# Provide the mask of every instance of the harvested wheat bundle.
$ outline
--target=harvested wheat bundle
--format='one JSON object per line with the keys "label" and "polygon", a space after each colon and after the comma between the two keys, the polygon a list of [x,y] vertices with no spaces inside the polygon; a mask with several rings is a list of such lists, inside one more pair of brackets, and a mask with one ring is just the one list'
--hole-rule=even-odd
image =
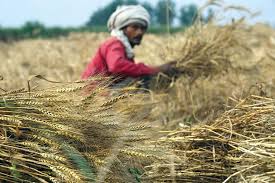
{"label": "harvested wheat bundle", "polygon": [[153,144],[170,149],[175,153],[170,163],[156,163],[150,166],[146,167],[146,172],[143,179],[148,182],[241,182],[275,182],[274,170],[275,166],[274,159],[275,153],[274,149],[275,99],[256,96],[251,96],[250,98],[240,100],[236,106],[226,112],[219,118],[216,121],[203,124],[196,125],[190,129],[185,129],[178,131],[171,132],[167,137],[160,139]]}
{"label": "harvested wheat bundle", "polygon": [[185,32],[177,35],[173,38],[170,39],[173,44],[169,44],[169,46],[163,50],[163,58],[166,60],[173,60],[177,61],[177,69],[180,73],[184,73],[189,76],[194,80],[202,76],[212,76],[218,73],[222,73],[228,70],[231,66],[234,59],[245,51],[247,52],[246,47],[239,37],[239,32],[242,26],[242,22],[238,22],[230,25],[222,26],[218,26],[211,23],[204,25],[195,25],[186,30]]}
{"label": "harvested wheat bundle", "polygon": [[246,55],[250,50],[245,44],[245,42],[240,38],[242,26],[241,21],[233,24],[224,26],[218,26],[210,23],[202,26],[196,25],[191,27],[183,33],[178,34],[170,40],[174,44],[171,44],[162,51],[162,56],[163,60],[172,60],[177,61],[175,71],[165,74],[159,74],[151,83],[151,89],[155,91],[170,88],[174,86],[177,78],[187,77],[191,86],[197,79],[202,77],[205,78],[207,77],[212,78],[217,75],[225,74],[225,73],[234,68],[234,62],[239,59],[242,55]]}
{"label": "harvested wheat bundle", "polygon": [[[254,85],[251,85],[251,78],[234,72],[223,75],[216,75],[211,78],[199,78],[191,84],[189,79],[185,77],[178,78],[173,87],[168,89],[168,94],[164,95],[163,96],[157,106],[154,107],[154,115],[158,117],[162,123],[164,130],[173,130],[183,126],[191,126],[199,122],[201,123],[214,120],[222,114],[228,109],[227,105],[228,99],[232,95],[239,98],[244,98],[252,94],[259,95],[263,93],[261,89]],[[268,92],[268,96],[270,96],[270,92]]]}
{"label": "harvested wheat bundle", "polygon": [[[0,104],[1,138],[1,151],[0,155],[1,159],[1,174],[0,181],[17,182],[25,181],[46,182],[58,182],[62,181],[71,182],[83,182],[87,179],[79,171],[74,169],[69,157],[64,154],[63,149],[64,141],[67,141],[71,146],[71,142],[82,144],[83,136],[80,131],[69,126],[62,124],[63,113],[55,114],[49,109],[57,107],[58,103],[66,101],[65,100],[54,96],[49,96],[50,92],[48,91],[43,91],[45,98],[41,95],[39,98],[35,97],[36,93],[31,93],[31,97],[27,91],[18,90],[20,91],[7,92],[1,95]],[[59,111],[63,111],[61,106]]]}
{"label": "harvested wheat bundle", "polygon": [[151,127],[145,123],[146,128],[139,124],[140,121],[129,118],[126,112],[120,114],[113,106],[119,103],[123,103],[132,96],[127,88],[116,92],[116,96],[110,95],[113,91],[108,88],[109,80],[93,79],[85,82],[80,81],[69,84],[56,84],[52,87],[41,90],[33,90],[31,86],[27,89],[22,89],[9,92],[5,92],[0,95],[0,132],[1,136],[0,143],[1,148],[0,157],[1,161],[0,172],[0,180],[11,182],[27,181],[34,182],[91,182],[95,181],[102,182],[130,182],[138,178],[139,174],[131,172],[129,169],[140,169],[141,165],[145,165],[157,158],[153,151],[148,148],[139,148],[143,141],[149,138],[149,134],[145,134],[144,130]]}

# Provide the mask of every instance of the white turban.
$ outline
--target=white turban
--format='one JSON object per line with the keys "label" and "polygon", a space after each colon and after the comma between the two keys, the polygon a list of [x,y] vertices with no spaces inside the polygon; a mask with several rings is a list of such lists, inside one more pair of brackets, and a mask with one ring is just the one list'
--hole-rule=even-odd
{"label": "white turban", "polygon": [[118,30],[132,23],[140,23],[143,25],[148,27],[150,23],[150,16],[148,12],[145,8],[140,5],[130,5],[126,6],[119,6],[116,10],[110,17],[107,24],[109,31],[111,31],[115,29]]}

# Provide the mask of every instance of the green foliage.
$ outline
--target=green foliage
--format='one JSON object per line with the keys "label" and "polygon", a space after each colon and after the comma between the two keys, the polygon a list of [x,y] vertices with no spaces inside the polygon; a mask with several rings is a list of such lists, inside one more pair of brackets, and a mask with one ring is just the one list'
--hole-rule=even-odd
{"label": "green foliage", "polygon": [[[161,25],[159,26],[153,26],[149,28],[148,33],[157,34],[166,34],[167,32],[167,27],[165,25]],[[181,26],[179,27],[171,27],[170,29],[170,33],[174,33],[181,32],[185,30],[185,27],[181,27]]]}
{"label": "green foliage", "polygon": [[107,5],[105,7],[101,8],[93,13],[89,20],[86,24],[88,26],[101,26],[106,25],[109,17],[112,13],[116,10],[117,6],[124,5],[134,5],[138,4],[138,1],[136,0],[117,0],[113,1]]}
{"label": "green foliage", "polygon": [[81,173],[86,179],[87,182],[95,182],[95,172],[94,168],[92,168],[90,164],[81,154],[77,149],[72,146],[71,146],[68,144],[63,144],[61,147],[65,153],[74,164],[75,166]]}
{"label": "green foliage", "polygon": [[173,21],[176,16],[175,9],[175,5],[174,1],[161,0],[157,3],[156,7],[154,7],[148,2],[140,3],[136,0],[115,0],[110,3],[109,4],[93,13],[89,20],[86,24],[88,26],[102,26],[107,24],[108,19],[112,13],[116,10],[117,6],[124,5],[132,5],[141,4],[148,11],[151,16],[152,25],[158,24],[159,25],[165,25],[166,23],[167,12],[166,10],[167,4],[169,7],[169,22],[172,24]]}
{"label": "green foliage", "polygon": [[[158,24],[163,25],[167,25],[167,15],[169,18],[169,24],[172,25],[174,20],[176,16],[175,6],[175,2],[171,0],[159,0],[156,6],[155,10],[156,20]],[[168,9],[168,16],[167,13],[167,7]]]}
{"label": "green foliage", "polygon": [[47,28],[41,23],[37,22],[27,22],[20,28],[0,28],[0,41],[8,42],[11,41],[15,41],[23,39],[34,38],[52,38],[60,36],[65,36],[69,34],[69,32],[73,31],[72,29],[68,28],[61,28],[57,27]]}
{"label": "green foliage", "polygon": [[20,179],[21,175],[19,171],[17,171],[17,169],[16,162],[12,162],[10,169],[12,177],[13,177],[15,181]]}
{"label": "green foliage", "polygon": [[138,183],[141,182],[141,178],[142,172],[137,168],[129,168],[128,171],[129,171],[132,176],[133,174],[133,176]]}
{"label": "green foliage", "polygon": [[45,32],[45,28],[44,25],[38,22],[26,22],[21,29],[21,31],[25,34],[22,36],[27,37],[35,37],[36,35],[40,35],[44,30]]}
{"label": "green foliage", "polygon": [[197,17],[198,9],[196,5],[195,4],[191,4],[187,6],[183,6],[180,10],[180,17],[179,15],[180,22],[182,26],[188,26],[192,25],[192,24],[196,18]]}
{"label": "green foliage", "polygon": [[[180,11],[180,15],[177,17],[175,10],[175,2],[172,0],[159,0],[154,8],[149,2],[138,3],[140,2],[137,0],[114,0],[104,7],[99,9],[95,12],[94,12],[85,26],[73,28],[69,27],[65,28],[57,27],[46,27],[41,23],[36,21],[32,22],[26,22],[22,27],[18,28],[5,28],[0,26],[0,41],[8,42],[20,40],[24,39],[47,38],[56,38],[62,36],[66,36],[72,32],[107,32],[108,30],[106,25],[109,17],[115,10],[119,5],[131,5],[140,4],[147,9],[151,16],[151,25],[148,32],[156,34],[167,33],[167,17],[169,17],[169,24],[171,25],[170,32],[173,33],[184,30],[186,27],[190,26],[196,17],[198,9],[196,5],[193,4],[181,7]],[[209,8],[208,13],[205,17],[201,17],[202,22],[207,22],[214,17],[214,12]],[[179,17],[180,27],[174,27],[172,26],[175,19]],[[168,5],[169,15],[167,15],[167,7]]]}
{"label": "green foliage", "polygon": [[[38,28],[33,27],[33,23],[31,27],[27,27],[25,26],[21,28],[0,28],[0,41],[6,42],[17,41],[24,39],[30,39],[43,38],[41,39],[56,38],[62,36],[68,36],[69,33],[74,32],[106,32],[108,31],[106,26],[81,27],[75,28],[63,28],[57,27],[47,28],[43,26],[43,29],[39,24]],[[159,34],[166,33],[167,31],[165,26],[151,26],[148,31],[148,33]],[[171,33],[179,32],[180,31],[184,30],[184,28],[182,27],[172,27],[171,29]]]}

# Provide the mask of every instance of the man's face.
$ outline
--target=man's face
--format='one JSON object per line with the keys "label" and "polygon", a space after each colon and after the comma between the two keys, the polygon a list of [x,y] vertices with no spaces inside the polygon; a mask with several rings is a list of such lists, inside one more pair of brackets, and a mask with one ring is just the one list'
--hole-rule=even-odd
{"label": "man's face", "polygon": [[131,24],[130,24],[126,27],[123,29],[125,35],[127,36],[130,43],[134,48],[135,45],[139,45],[141,42],[142,38],[145,33],[147,29],[148,28],[139,23],[133,23]]}

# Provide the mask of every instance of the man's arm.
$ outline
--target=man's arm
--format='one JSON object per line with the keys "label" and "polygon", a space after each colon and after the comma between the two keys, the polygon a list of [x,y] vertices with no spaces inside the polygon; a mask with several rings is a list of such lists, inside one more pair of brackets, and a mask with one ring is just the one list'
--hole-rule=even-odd
{"label": "man's arm", "polygon": [[125,52],[124,48],[121,44],[119,41],[115,42],[110,45],[109,46],[106,51],[106,62],[110,73],[119,75],[133,77],[139,77],[141,76],[154,74],[160,71],[158,67],[151,67],[144,65],[146,64],[140,63],[136,64],[131,61],[125,56]]}

